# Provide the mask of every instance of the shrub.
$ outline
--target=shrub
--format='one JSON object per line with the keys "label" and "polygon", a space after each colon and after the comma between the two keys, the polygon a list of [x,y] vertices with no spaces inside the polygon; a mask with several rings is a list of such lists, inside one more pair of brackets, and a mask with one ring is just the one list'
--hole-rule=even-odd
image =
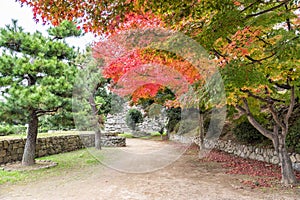
{"label": "shrub", "polygon": [[130,109],[126,115],[126,122],[127,126],[131,128],[133,130],[137,129],[136,128],[136,124],[138,123],[142,123],[143,122],[143,118],[142,114],[139,110],[135,109]]}
{"label": "shrub", "polygon": [[241,122],[234,127],[233,132],[236,137],[240,142],[244,142],[252,144],[256,144],[262,142],[262,141],[267,138],[264,136],[254,127],[246,120],[245,120]]}
{"label": "shrub", "polygon": [[13,134],[19,134],[26,133],[26,127],[21,125],[9,125],[5,124],[7,125],[0,125],[0,136],[3,136]]}
{"label": "shrub", "polygon": [[291,127],[289,130],[289,131],[288,135],[287,133],[286,144],[289,150],[293,152],[300,153],[300,119],[298,119]]}
{"label": "shrub", "polygon": [[179,127],[180,124],[177,124],[180,122],[181,118],[181,108],[179,107],[175,108],[171,107],[173,108],[170,108],[166,110],[167,114],[168,122],[166,126],[167,131],[170,133],[174,131],[176,132],[179,130],[175,128],[177,127],[175,126]]}

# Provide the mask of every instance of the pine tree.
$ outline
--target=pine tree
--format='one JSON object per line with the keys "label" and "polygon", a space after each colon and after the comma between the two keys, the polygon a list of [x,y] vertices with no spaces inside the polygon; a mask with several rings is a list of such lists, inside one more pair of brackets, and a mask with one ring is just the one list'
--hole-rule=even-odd
{"label": "pine tree", "polygon": [[39,119],[42,115],[52,114],[62,109],[71,102],[73,82],[77,70],[73,63],[77,53],[74,48],[69,46],[63,39],[70,36],[80,36],[81,32],[75,27],[72,22],[65,21],[59,26],[48,30],[49,36],[45,37],[38,31],[32,34],[24,32],[23,28],[18,26],[16,20],[12,20],[12,24],[0,29],[0,45],[2,52],[0,59],[0,85],[3,100],[0,103],[0,115],[5,117],[7,121],[25,121],[28,125],[27,139],[22,160],[22,165],[33,165],[35,162],[36,138],[38,133]]}

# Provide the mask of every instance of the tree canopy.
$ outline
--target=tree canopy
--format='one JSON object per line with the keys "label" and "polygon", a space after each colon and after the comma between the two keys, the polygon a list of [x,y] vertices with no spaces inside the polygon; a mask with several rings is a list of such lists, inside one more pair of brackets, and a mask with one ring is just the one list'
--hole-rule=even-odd
{"label": "tree canopy", "polygon": [[[64,1],[19,0],[29,5],[33,8],[35,19],[42,18],[43,21],[58,24],[64,19],[79,20],[84,30],[100,34],[112,35],[119,34],[118,30],[129,29],[139,22],[146,26],[148,22],[154,19],[158,22],[155,26],[164,27],[172,31],[180,31],[192,38],[205,48],[210,54],[211,58],[220,69],[227,93],[227,103],[235,107],[242,113],[246,115],[250,123],[265,136],[272,140],[276,151],[278,151],[282,168],[282,179],[285,184],[294,183],[295,177],[292,172],[291,163],[286,150],[285,139],[288,132],[290,118],[299,97],[299,63],[300,59],[299,36],[299,1],[289,0],[272,0],[268,1],[246,0],[221,0],[211,1],[205,0],[179,1],[126,1],[114,1],[108,0],[99,2],[90,0],[86,1]],[[266,127],[256,121],[255,114],[263,111],[269,113],[273,118]],[[118,75],[120,70],[117,70],[111,74]],[[126,70],[127,65],[123,65],[122,70]]]}

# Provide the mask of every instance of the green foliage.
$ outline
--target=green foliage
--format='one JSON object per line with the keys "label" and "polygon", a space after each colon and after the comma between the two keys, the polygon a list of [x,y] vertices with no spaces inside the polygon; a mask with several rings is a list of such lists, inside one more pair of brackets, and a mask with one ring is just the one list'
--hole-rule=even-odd
{"label": "green foliage", "polygon": [[[73,94],[73,107],[74,117],[76,124],[76,128],[79,130],[94,130],[96,122],[101,118],[103,122],[108,113],[112,114],[121,112],[123,108],[124,100],[115,94],[108,91],[107,87],[110,81],[110,80],[103,77],[101,71],[99,67],[103,61],[101,60],[97,60],[92,57],[92,52],[90,47],[87,47],[86,51],[78,56],[76,60],[76,64],[82,68],[78,73],[75,84]],[[92,105],[96,109],[96,113],[93,113]]]}
{"label": "green foliage", "polygon": [[53,36],[56,39],[61,39],[72,36],[81,36],[81,30],[77,29],[74,25],[74,22],[69,21],[65,20],[59,25],[61,26],[54,27],[49,29],[48,31],[49,35]]}
{"label": "green foliage", "polygon": [[[17,26],[17,21],[13,20],[12,25],[8,25],[4,28],[0,28],[0,47],[2,51],[0,58],[0,80],[1,94],[4,99],[0,103],[0,115],[2,120],[8,123],[16,122],[24,124],[30,120],[30,114],[33,113],[39,117],[46,114],[52,114],[65,107],[69,104],[72,96],[72,92],[74,77],[77,71],[76,67],[73,65],[77,52],[72,48],[68,46],[66,42],[43,36],[39,31],[32,34],[24,32],[22,27]],[[53,31],[61,28],[66,29],[64,22],[62,26],[50,29]]]}
{"label": "green foliage", "polygon": [[142,114],[139,110],[135,109],[130,109],[126,115],[126,122],[127,126],[131,128],[132,130],[136,130],[136,125],[137,123],[141,123],[143,122],[143,118]]}
{"label": "green foliage", "polygon": [[291,127],[289,130],[289,132],[286,138],[286,145],[288,146],[289,150],[293,152],[300,153],[300,119],[298,119]]}
{"label": "green foliage", "polygon": [[1,125],[0,126],[0,136],[2,136],[14,134],[21,134],[26,133],[27,128],[25,126],[19,125],[15,125],[3,124]]}
{"label": "green foliage", "polygon": [[166,127],[166,128],[169,133],[173,132],[177,124],[180,122],[181,118],[181,109],[180,107],[176,108],[172,108],[174,107],[170,108],[166,110],[167,114],[167,118],[169,119],[167,124]]}
{"label": "green foliage", "polygon": [[236,138],[241,142],[243,142],[253,144],[257,144],[261,142],[266,139],[262,134],[247,121],[247,119],[244,119],[234,127],[233,132]]}
{"label": "green foliage", "polygon": [[75,129],[75,127],[73,119],[73,115],[71,111],[60,110],[62,111],[58,111],[55,115],[50,115],[42,116],[40,119],[39,133],[40,132],[46,132],[49,130],[68,130]]}

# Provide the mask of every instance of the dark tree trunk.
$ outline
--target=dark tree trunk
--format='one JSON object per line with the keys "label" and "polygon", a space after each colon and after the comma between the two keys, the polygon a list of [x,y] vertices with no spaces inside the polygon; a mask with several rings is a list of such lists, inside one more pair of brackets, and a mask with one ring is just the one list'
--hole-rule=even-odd
{"label": "dark tree trunk", "polygon": [[38,131],[38,117],[35,111],[36,110],[32,110],[30,116],[30,120],[28,125],[28,129],[27,138],[24,150],[22,161],[22,165],[27,166],[34,165],[35,163],[35,156],[36,146],[36,142]]}
{"label": "dark tree trunk", "polygon": [[[256,121],[251,112],[246,99],[244,98],[242,99],[244,103],[244,108],[237,105],[237,109],[243,113],[246,114],[249,121],[261,134],[272,140],[275,150],[278,154],[281,167],[282,183],[285,185],[289,185],[297,183],[296,176],[295,176],[291,161],[287,151],[285,142],[289,124],[288,121],[293,111],[294,106],[295,102],[295,91],[293,85],[291,88],[291,100],[289,105],[288,110],[283,119],[279,117],[278,111],[276,111],[274,107],[273,102],[269,100],[265,100],[268,104],[268,108],[272,115],[274,122],[273,131],[268,130],[261,125],[261,124]],[[280,134],[279,129],[282,129]]]}
{"label": "dark tree trunk", "polygon": [[285,137],[281,136],[285,134],[281,134],[280,136],[279,134],[278,145],[278,154],[281,165],[282,183],[285,185],[295,184],[297,181],[295,176],[294,171],[292,167],[292,163],[288,154],[287,149],[286,151]]}

